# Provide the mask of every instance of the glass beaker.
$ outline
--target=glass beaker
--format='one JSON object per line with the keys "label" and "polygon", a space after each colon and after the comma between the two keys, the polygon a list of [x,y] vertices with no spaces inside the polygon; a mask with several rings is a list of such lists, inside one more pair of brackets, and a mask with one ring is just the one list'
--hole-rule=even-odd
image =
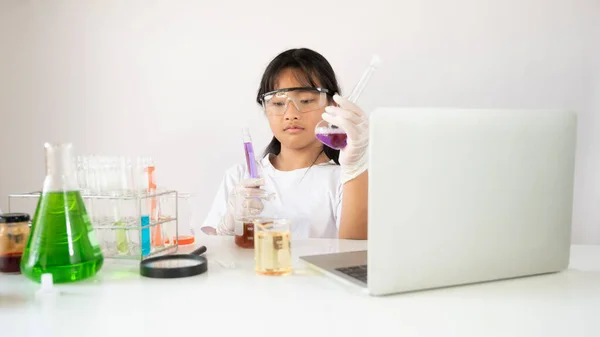
{"label": "glass beaker", "polygon": [[158,202],[158,213],[159,221],[163,222],[163,236],[165,239],[164,243],[168,245],[177,244],[178,246],[191,245],[195,243],[195,235],[191,219],[191,210],[193,206],[192,195],[184,193],[168,193],[161,189],[159,193],[165,193],[160,196]]}
{"label": "glass beaker", "polygon": [[265,210],[265,202],[272,201],[275,197],[275,193],[268,192],[259,188],[241,188],[236,192],[235,203],[235,213],[234,217],[235,225],[235,244],[240,247],[254,249],[254,225],[253,220],[261,216]]}
{"label": "glass beaker", "polygon": [[103,256],[79,190],[73,157],[71,144],[53,144],[45,143],[46,161],[46,175],[43,187],[33,219],[29,238],[21,260],[21,271],[27,278],[40,283],[42,274],[51,273],[55,283],[73,282],[89,278],[96,274],[101,268],[103,264]]}
{"label": "glass beaker", "polygon": [[258,274],[267,275],[286,275],[291,273],[292,269],[291,247],[290,226],[290,220],[285,218],[254,218],[255,262],[255,270]]}

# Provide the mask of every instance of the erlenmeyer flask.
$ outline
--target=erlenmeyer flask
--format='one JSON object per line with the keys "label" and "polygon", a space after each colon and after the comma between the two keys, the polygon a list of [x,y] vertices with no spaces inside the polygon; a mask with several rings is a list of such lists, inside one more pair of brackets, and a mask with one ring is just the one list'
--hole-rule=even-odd
{"label": "erlenmeyer flask", "polygon": [[[336,150],[340,150],[346,147],[347,143],[347,134],[343,129],[335,125],[333,125],[322,119],[317,125],[315,129],[315,137],[324,144]],[[355,103],[364,89],[374,71],[375,71],[381,62],[380,56],[374,55],[369,65],[362,75],[359,81],[354,88],[348,98],[350,102]]]}
{"label": "erlenmeyer flask", "polygon": [[103,265],[103,256],[90,221],[82,198],[79,189],[72,153],[72,144],[53,144],[45,143],[46,159],[46,175],[43,187],[34,216],[30,235],[21,260],[21,271],[28,278],[39,283],[42,274],[51,273],[55,283],[71,282],[86,279],[96,274]]}

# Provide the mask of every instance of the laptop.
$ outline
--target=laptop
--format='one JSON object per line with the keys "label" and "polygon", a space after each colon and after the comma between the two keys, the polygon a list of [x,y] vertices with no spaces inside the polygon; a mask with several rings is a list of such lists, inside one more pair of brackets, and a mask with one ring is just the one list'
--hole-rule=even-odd
{"label": "laptop", "polygon": [[551,111],[427,108],[401,108],[387,107],[377,109],[370,115],[368,235],[367,251],[326,254],[300,257],[310,266],[365,289],[370,295],[385,295],[543,274],[562,271],[569,265],[576,135],[576,115],[568,111]]}

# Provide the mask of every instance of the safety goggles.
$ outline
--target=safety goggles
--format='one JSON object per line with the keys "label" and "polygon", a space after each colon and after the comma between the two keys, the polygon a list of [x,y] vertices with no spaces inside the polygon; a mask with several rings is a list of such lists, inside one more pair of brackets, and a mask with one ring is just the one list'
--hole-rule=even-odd
{"label": "safety goggles", "polygon": [[267,114],[278,115],[282,115],[287,111],[290,101],[293,104],[298,112],[307,112],[316,110],[325,107],[328,102],[328,95],[332,96],[330,90],[321,88],[305,87],[296,87],[292,88],[286,88],[273,91],[263,94],[261,99],[263,108]]}

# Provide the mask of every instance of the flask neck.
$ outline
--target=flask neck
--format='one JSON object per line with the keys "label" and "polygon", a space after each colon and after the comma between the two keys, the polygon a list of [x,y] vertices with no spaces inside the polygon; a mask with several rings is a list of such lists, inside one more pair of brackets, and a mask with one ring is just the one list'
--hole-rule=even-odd
{"label": "flask neck", "polygon": [[46,176],[43,189],[44,192],[61,191],[73,191],[79,189],[75,167],[72,152],[72,144],[53,144],[45,143],[46,159]]}

